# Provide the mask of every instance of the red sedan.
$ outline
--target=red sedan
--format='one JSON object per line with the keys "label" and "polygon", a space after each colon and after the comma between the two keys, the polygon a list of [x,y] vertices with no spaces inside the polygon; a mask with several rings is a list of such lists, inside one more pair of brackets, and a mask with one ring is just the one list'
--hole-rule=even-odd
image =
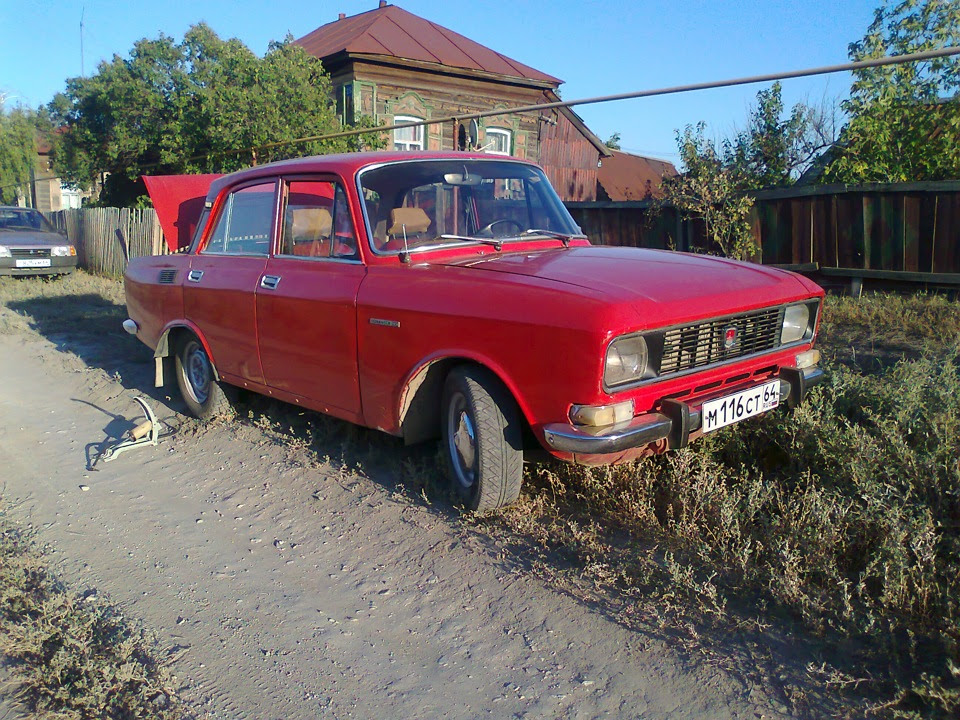
{"label": "red sedan", "polygon": [[785,271],[713,257],[652,250],[590,246],[536,164],[486,154],[422,153],[363,153],[292,160],[245,170],[213,181],[199,217],[178,219],[198,226],[186,253],[131,260],[126,274],[127,328],[155,351],[158,384],[173,369],[188,409],[203,418],[225,410],[231,386],[246,388],[417,442],[441,437],[453,487],[471,509],[493,509],[515,501],[520,491],[524,450],[539,446],[558,458],[585,463],[612,463],[683,446],[701,435],[786,404],[794,407],[823,375],[814,345],[823,292],[814,282]]}

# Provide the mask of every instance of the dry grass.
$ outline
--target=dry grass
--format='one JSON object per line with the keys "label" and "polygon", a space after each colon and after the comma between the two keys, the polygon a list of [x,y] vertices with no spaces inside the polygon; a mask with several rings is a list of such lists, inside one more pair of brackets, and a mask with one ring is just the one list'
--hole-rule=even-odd
{"label": "dry grass", "polygon": [[[846,298],[828,298],[822,346],[830,379],[795,413],[779,412],[711,436],[683,451],[621,467],[592,469],[569,465],[543,465],[529,474],[525,498],[503,516],[512,529],[572,559],[578,573],[638,604],[644,617],[695,628],[707,624],[722,628],[783,620],[796,624],[829,659],[809,668],[810,676],[783,690],[796,712],[805,709],[802,681],[828,686],[842,695],[833,710],[839,714],[862,712],[864,697],[886,716],[955,718],[960,712],[960,344],[960,306],[942,297],[867,297],[861,306]],[[844,364],[848,331],[871,335],[874,345],[909,358],[870,363],[865,373],[857,363]]]}
{"label": "dry grass", "polygon": [[141,629],[129,622],[115,606],[101,600],[94,592],[82,597],[63,586],[49,571],[46,557],[28,537],[0,512],[0,654],[6,657],[17,685],[17,696],[36,717],[66,720],[131,720],[138,718],[173,720],[184,715],[171,688],[171,678],[154,654],[153,640]]}

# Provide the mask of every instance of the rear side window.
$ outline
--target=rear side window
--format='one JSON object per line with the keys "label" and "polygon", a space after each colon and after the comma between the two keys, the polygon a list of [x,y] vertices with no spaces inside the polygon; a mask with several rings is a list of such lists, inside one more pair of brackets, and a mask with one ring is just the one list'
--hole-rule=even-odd
{"label": "rear side window", "polygon": [[318,258],[340,258],[349,259],[357,257],[357,243],[346,195],[342,186],[337,182],[321,180],[292,180],[287,182],[283,214],[283,228],[279,254],[286,256]]}
{"label": "rear side window", "polygon": [[273,213],[276,184],[275,180],[248,186],[231,192],[226,201],[203,252],[207,253],[249,255],[268,255],[271,234],[273,223]]}

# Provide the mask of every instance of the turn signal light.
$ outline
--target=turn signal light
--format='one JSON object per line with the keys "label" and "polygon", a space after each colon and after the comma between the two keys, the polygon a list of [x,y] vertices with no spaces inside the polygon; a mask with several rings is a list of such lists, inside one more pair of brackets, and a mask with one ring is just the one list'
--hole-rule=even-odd
{"label": "turn signal light", "polygon": [[571,422],[576,425],[600,427],[630,420],[634,417],[634,404],[632,400],[613,404],[596,406],[576,405],[572,406],[569,414]]}

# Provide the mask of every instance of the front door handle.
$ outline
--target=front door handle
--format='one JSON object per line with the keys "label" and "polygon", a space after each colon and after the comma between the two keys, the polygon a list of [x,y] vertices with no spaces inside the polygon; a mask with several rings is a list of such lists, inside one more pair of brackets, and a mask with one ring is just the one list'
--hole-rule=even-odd
{"label": "front door handle", "polygon": [[272,275],[264,275],[261,279],[260,286],[266,289],[275,290],[280,282],[281,278],[280,276]]}
{"label": "front door handle", "polygon": [[188,280],[192,282],[200,282],[203,276],[204,271],[200,270],[190,270],[188,274]]}

